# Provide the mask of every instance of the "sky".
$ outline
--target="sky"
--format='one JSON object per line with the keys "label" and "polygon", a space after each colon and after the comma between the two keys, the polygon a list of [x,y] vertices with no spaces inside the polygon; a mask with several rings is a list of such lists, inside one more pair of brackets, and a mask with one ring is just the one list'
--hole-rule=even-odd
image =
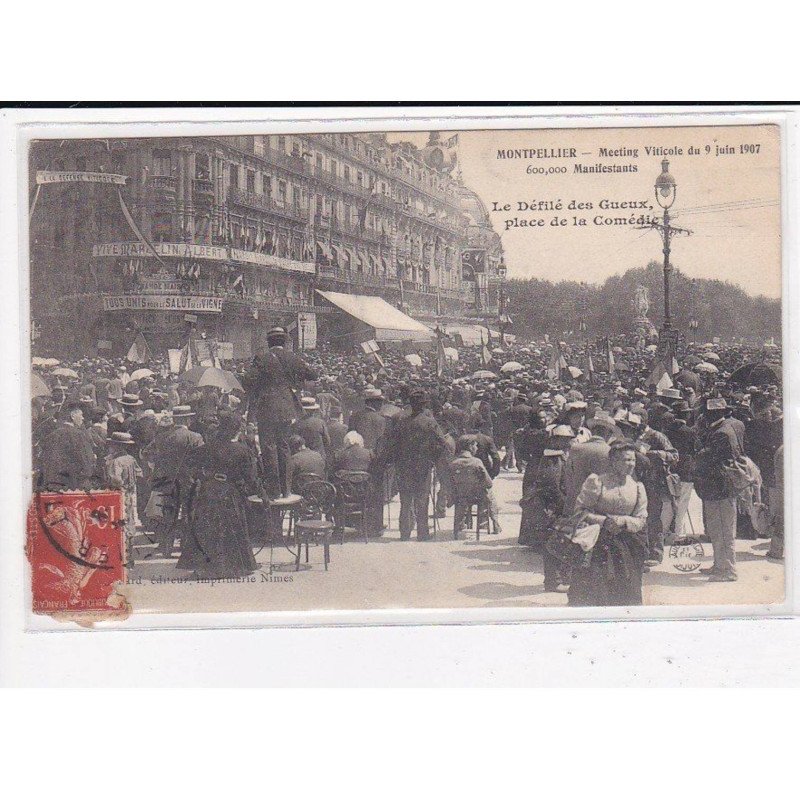
{"label": "sky", "polygon": [[[670,213],[673,224],[690,230],[692,234],[673,236],[670,262],[690,278],[711,278],[733,281],[750,294],[781,297],[780,129],[773,125],[742,126],[463,131],[458,134],[458,156],[464,184],[477,193],[489,210],[493,227],[502,236],[509,277],[536,277],[555,281],[564,279],[602,283],[608,276],[663,259],[660,233],[632,225],[605,224],[603,220],[647,216],[661,220],[662,210],[655,204],[654,181],[661,172],[662,155],[644,148],[672,148],[668,169],[677,182],[677,192]],[[637,171],[576,174],[575,165],[635,166]],[[427,133],[392,133],[391,141],[409,140],[421,146],[427,142]],[[646,205],[642,209],[600,209],[602,201]],[[498,158],[498,150],[534,150],[520,158]],[[571,201],[593,207],[570,210]],[[586,225],[574,225],[574,217],[586,219]],[[567,224],[552,225],[555,216]],[[561,200],[561,211],[551,208]]]}

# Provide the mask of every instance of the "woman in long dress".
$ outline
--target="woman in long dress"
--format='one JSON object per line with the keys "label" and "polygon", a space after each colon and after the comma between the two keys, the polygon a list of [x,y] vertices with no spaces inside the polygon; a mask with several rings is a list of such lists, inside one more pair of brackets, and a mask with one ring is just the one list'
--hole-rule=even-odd
{"label": "woman in long dress", "polygon": [[601,524],[601,531],[587,567],[573,569],[569,591],[569,606],[617,606],[642,604],[642,575],[647,546],[646,522],[647,518],[647,496],[644,486],[632,477],[636,464],[636,452],[633,443],[625,440],[613,443],[609,452],[610,470],[600,475],[592,474],[585,481],[576,501],[575,516],[581,519],[581,525]]}
{"label": "woman in long dress", "polygon": [[257,569],[248,529],[246,509],[247,495],[258,493],[255,464],[247,444],[233,440],[239,432],[240,418],[232,413],[222,413],[219,417],[219,425],[215,438],[195,451],[190,467],[194,484],[189,503],[188,542],[192,556],[191,561],[197,578],[229,578],[244,577]]}

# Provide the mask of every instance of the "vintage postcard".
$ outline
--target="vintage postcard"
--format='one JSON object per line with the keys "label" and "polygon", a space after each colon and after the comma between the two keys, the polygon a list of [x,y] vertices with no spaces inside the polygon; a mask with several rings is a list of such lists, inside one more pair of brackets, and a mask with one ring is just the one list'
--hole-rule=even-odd
{"label": "vintage postcard", "polygon": [[191,135],[165,125],[159,135],[31,136],[27,149],[30,331],[30,505],[27,548],[34,613],[81,621],[207,612],[257,612],[266,621],[303,621],[303,615],[386,613],[438,612],[437,620],[571,618],[656,613],[765,613],[785,607],[782,332],[782,127],[774,121],[664,122],[652,115],[639,123],[548,126],[535,119],[508,124],[400,123],[262,124]]}

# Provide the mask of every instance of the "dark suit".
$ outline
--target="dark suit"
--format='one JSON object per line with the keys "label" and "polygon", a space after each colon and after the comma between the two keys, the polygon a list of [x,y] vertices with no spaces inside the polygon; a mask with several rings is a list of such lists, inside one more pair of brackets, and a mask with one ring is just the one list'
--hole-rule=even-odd
{"label": "dark suit", "polygon": [[41,449],[42,481],[45,489],[55,491],[87,488],[94,469],[95,458],[88,433],[85,429],[80,429],[69,423],[61,423],[43,440]]}
{"label": "dark suit", "polygon": [[293,390],[303,381],[316,379],[316,374],[299,356],[280,347],[273,347],[263,354],[255,357],[243,380],[243,384],[248,393],[258,427],[266,493],[273,498],[288,492],[286,471],[290,453],[288,442],[291,424],[299,417],[297,400]]}
{"label": "dark suit", "polygon": [[143,452],[147,460],[153,463],[152,490],[158,499],[156,503],[160,508],[162,516],[156,518],[156,535],[160,552],[166,555],[171,555],[176,534],[181,535],[178,526],[180,511],[188,499],[190,484],[190,469],[192,452],[204,444],[200,434],[190,430],[181,424],[157,435]]}
{"label": "dark suit", "polygon": [[313,479],[325,480],[326,471],[325,460],[316,450],[305,448],[291,455],[287,465],[287,487],[288,491],[302,494],[303,483]]}
{"label": "dark suit", "polygon": [[392,430],[391,439],[386,448],[385,459],[395,465],[397,484],[401,499],[400,520],[401,538],[410,538],[415,516],[418,538],[429,538],[428,506],[431,483],[431,469],[438,457],[447,447],[444,433],[432,415],[426,410],[397,418]]}
{"label": "dark suit", "polygon": [[360,411],[356,411],[351,414],[349,422],[349,429],[358,432],[364,440],[364,446],[368,449],[375,450],[386,430],[386,418],[378,411],[371,408],[367,408]]}

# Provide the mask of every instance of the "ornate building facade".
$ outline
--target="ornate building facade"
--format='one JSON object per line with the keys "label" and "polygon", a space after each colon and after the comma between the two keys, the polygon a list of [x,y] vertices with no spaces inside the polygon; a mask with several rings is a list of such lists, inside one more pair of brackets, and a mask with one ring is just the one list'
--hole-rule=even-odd
{"label": "ornate building facade", "polygon": [[317,289],[380,297],[413,317],[429,323],[485,321],[497,313],[497,275],[503,251],[480,199],[451,175],[454,164],[448,147],[433,133],[424,149],[405,142],[390,143],[383,134],[322,134],[184,138],[39,141],[31,147],[31,193],[35,194],[37,171],[91,173],[126,176],[123,185],[87,182],[50,183],[40,186],[31,223],[31,280],[34,284],[32,314],[42,341],[65,342],[65,326],[73,327],[75,349],[85,353],[97,344],[118,354],[142,330],[157,349],[181,346],[191,331],[232,343],[234,357],[249,357],[267,328],[280,323],[296,329],[299,319],[311,316],[324,333],[326,315],[336,312],[318,300]]}

